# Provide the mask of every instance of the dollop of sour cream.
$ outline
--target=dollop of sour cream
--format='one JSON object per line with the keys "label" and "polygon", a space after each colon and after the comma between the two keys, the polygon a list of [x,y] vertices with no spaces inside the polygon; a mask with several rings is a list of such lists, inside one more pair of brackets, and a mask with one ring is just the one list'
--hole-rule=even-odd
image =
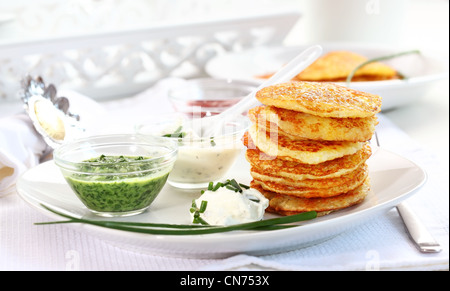
{"label": "dollop of sour cream", "polygon": [[[203,201],[207,201],[206,211],[201,214],[201,216],[209,225],[223,225],[223,226],[262,220],[265,210],[269,204],[269,200],[263,196],[260,192],[255,189],[243,189],[242,193],[231,190],[225,187],[221,187],[215,191],[205,191],[199,198],[195,200],[196,205],[200,206]],[[192,212],[191,215],[193,217]]]}

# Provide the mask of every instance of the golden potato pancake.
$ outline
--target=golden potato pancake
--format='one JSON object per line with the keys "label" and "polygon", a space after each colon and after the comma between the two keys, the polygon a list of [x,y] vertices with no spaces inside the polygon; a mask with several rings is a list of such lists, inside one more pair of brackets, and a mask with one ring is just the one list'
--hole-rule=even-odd
{"label": "golden potato pancake", "polygon": [[[324,55],[318,59],[294,78],[294,80],[303,81],[326,81],[333,82],[344,81],[355,68],[369,59],[359,54],[347,51],[333,51]],[[365,65],[355,72],[352,81],[364,81],[385,80],[398,79],[399,75],[397,71],[388,65],[380,62],[372,62]]]}
{"label": "golden potato pancake", "polygon": [[[371,155],[371,148],[369,144],[367,144],[360,150],[354,154],[331,160],[317,164],[307,164],[290,161],[267,155],[251,145],[244,139],[244,144],[249,147],[246,151],[245,156],[250,165],[257,168],[261,171],[269,173],[277,173],[277,175],[291,179],[301,180],[302,179],[321,179],[337,177],[344,175],[355,170],[365,162]],[[247,138],[252,144],[251,138]],[[244,136],[248,137],[248,133]]]}
{"label": "golden potato pancake", "polygon": [[277,184],[283,185],[296,188],[327,189],[339,187],[344,190],[340,192],[346,192],[350,190],[356,184],[360,183],[364,180],[368,173],[368,168],[365,163],[353,171],[347,173],[343,175],[330,178],[308,179],[293,179],[282,176],[277,172],[268,172],[254,166],[251,167],[250,172],[251,175],[254,179],[264,183],[265,182],[271,182]]}
{"label": "golden potato pancake", "polygon": [[371,117],[381,111],[381,97],[377,95],[372,94],[351,89],[334,83],[318,82],[308,82],[300,81],[298,82],[291,82],[269,86],[259,90],[256,94],[256,98],[262,103],[280,108],[302,112],[323,117],[350,118],[362,118]]}
{"label": "golden potato pancake", "polygon": [[346,193],[331,197],[325,198],[302,198],[280,194],[265,190],[258,184],[253,181],[250,184],[251,187],[261,192],[269,201],[269,206],[266,211],[282,215],[290,215],[310,211],[317,211],[319,217],[332,212],[353,206],[362,202],[371,191],[369,178],[367,178],[360,186]]}
{"label": "golden potato pancake", "polygon": [[323,117],[296,111],[269,106],[259,106],[253,108],[248,111],[249,118],[252,122],[262,124],[264,120],[271,123],[275,123],[283,134],[288,136],[292,139],[297,139],[299,138],[317,140],[344,141],[367,141],[371,139],[375,131],[375,127],[378,123],[378,118],[374,116],[363,118],[343,118]]}
{"label": "golden potato pancake", "polygon": [[265,130],[265,128],[258,127],[257,124],[252,124],[248,131],[250,136],[257,148],[270,156],[279,157],[279,158],[308,164],[317,164],[321,163],[348,155],[354,154],[363,148],[366,142],[333,141],[317,141],[305,139],[303,140],[293,140],[283,135],[279,132],[269,132]]}
{"label": "golden potato pancake", "polygon": [[[265,190],[281,194],[304,198],[331,197],[350,191],[358,187],[368,176],[368,166],[362,168],[353,175],[347,176],[346,183],[335,185],[324,183],[321,188],[317,188],[297,186],[297,184],[292,182],[296,180],[288,180],[285,178],[276,182],[271,181],[266,177],[273,178],[266,174],[263,180],[259,179],[262,177],[254,178],[256,177],[254,172],[252,172],[253,181],[261,186]],[[320,180],[312,180],[308,181],[316,185],[320,185]],[[348,178],[352,176],[353,179]],[[332,180],[337,178],[331,178]],[[324,180],[330,180],[329,178]]]}

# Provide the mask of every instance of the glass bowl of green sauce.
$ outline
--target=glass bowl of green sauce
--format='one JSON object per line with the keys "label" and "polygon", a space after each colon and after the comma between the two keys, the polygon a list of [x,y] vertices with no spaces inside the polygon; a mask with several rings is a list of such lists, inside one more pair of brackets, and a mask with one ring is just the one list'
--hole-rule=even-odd
{"label": "glass bowl of green sauce", "polygon": [[80,200],[92,212],[103,217],[129,216],[141,213],[147,209],[162,190],[172,169],[177,156],[178,146],[176,141],[158,137],[135,134],[116,134],[112,135],[95,136],[77,140],[63,144],[54,151],[54,161],[61,171],[65,179]]}

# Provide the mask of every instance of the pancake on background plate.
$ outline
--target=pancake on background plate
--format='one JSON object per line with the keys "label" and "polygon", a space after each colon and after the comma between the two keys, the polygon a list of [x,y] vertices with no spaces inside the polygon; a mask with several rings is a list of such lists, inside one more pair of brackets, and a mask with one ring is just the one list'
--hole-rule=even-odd
{"label": "pancake on background plate", "polygon": [[[353,82],[360,82],[377,81],[403,79],[403,76],[396,70],[392,67],[384,63],[376,61],[369,61],[369,59],[362,55],[349,51],[342,50],[340,51],[332,51],[319,58],[312,64],[292,79],[292,81],[334,82],[343,82],[347,81],[347,77],[356,69],[351,80]],[[274,74],[271,73],[257,76],[255,77],[265,79],[270,77]],[[356,68],[366,62],[369,62],[358,69]]]}
{"label": "pancake on background plate", "polygon": [[[324,55],[318,59],[294,78],[297,81],[314,81],[337,82],[344,82],[352,71],[369,59],[357,53],[346,51],[333,51]],[[398,79],[401,78],[397,71],[388,65],[380,62],[371,62],[356,70],[352,79],[353,82],[362,81],[374,81]]]}

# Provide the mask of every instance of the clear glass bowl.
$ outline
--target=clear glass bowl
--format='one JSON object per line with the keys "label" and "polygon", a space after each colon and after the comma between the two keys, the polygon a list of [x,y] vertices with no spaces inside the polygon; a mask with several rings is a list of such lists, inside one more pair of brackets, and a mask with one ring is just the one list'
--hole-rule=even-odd
{"label": "clear glass bowl", "polygon": [[132,134],[118,134],[112,135],[97,136],[81,139],[63,144],[54,151],[54,161],[61,171],[64,177],[77,196],[90,211],[98,215],[107,217],[135,215],[145,211],[158,195],[164,186],[176,160],[177,150],[177,143],[173,140],[162,138]]}
{"label": "clear glass bowl", "polygon": [[234,105],[254,90],[258,85],[256,82],[241,80],[218,79],[210,78],[199,78],[189,80],[169,90],[168,97],[175,110],[184,114],[190,117],[202,117],[215,115]]}
{"label": "clear glass bowl", "polygon": [[[178,143],[178,156],[173,169],[168,178],[168,183],[174,187],[186,189],[196,189],[208,187],[208,183],[222,180],[234,164],[244,148],[241,139],[250,124],[248,118],[244,116],[238,116],[236,119],[226,123],[219,135],[212,137],[198,137],[189,130],[192,128],[192,120],[185,115],[180,113],[155,116],[136,127],[136,131],[140,134],[146,134],[157,136],[163,136]],[[201,122],[201,118],[194,121]]]}

